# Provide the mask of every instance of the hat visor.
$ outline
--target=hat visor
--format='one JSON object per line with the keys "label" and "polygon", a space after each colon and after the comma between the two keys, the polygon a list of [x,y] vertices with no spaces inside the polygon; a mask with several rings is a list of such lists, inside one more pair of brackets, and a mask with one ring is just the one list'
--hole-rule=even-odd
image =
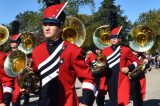
{"label": "hat visor", "polygon": [[116,38],[120,39],[122,37],[119,35],[111,35],[109,38],[111,39]]}
{"label": "hat visor", "polygon": [[48,24],[48,23],[52,25],[52,24],[55,25],[61,25],[61,23],[58,19],[52,18],[44,18],[43,20],[43,24]]}
{"label": "hat visor", "polygon": [[19,41],[15,40],[10,40],[10,43],[19,43]]}

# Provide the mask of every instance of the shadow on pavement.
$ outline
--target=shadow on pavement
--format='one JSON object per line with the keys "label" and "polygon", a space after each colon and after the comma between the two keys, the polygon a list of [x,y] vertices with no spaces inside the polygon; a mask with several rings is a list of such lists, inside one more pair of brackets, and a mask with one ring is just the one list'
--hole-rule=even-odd
{"label": "shadow on pavement", "polygon": [[[143,106],[160,106],[160,99],[149,99],[151,100],[147,100],[143,102]],[[105,100],[105,106],[111,106],[111,104],[109,100]]]}
{"label": "shadow on pavement", "polygon": [[38,106],[38,100],[37,100],[30,102],[22,106]]}
{"label": "shadow on pavement", "polygon": [[149,99],[151,100],[147,100],[143,102],[143,106],[160,106],[160,99]]}
{"label": "shadow on pavement", "polygon": [[111,106],[110,100],[105,100],[105,106]]}

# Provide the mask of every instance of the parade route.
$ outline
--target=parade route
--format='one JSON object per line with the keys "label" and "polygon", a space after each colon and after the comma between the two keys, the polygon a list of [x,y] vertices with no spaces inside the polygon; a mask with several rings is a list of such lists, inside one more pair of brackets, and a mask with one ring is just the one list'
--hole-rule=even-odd
{"label": "parade route", "polygon": [[[160,68],[155,69],[154,67],[151,72],[147,72],[146,74],[147,84],[147,89],[146,96],[144,101],[144,105],[142,106],[160,106]],[[30,101],[31,100],[29,104],[23,106],[35,106],[37,105],[37,101],[38,97],[34,95],[31,95]],[[79,97],[81,97],[81,83],[78,81],[77,80],[76,86],[76,90]],[[106,102],[106,106],[110,106],[109,104],[108,95],[106,95],[105,102]],[[133,106],[132,100],[131,100],[128,106]],[[93,106],[96,106],[96,104],[95,102]],[[20,102],[23,103],[23,100]]]}

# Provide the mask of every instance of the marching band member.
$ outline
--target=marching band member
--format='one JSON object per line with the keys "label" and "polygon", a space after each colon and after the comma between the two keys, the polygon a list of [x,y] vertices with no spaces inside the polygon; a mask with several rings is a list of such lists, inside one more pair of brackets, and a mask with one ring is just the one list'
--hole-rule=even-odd
{"label": "marching band member", "polygon": [[[97,106],[104,106],[105,96],[107,92],[107,89],[106,82],[103,82],[105,78],[103,77],[105,77],[102,73],[104,72],[99,72],[101,73],[97,73],[97,75],[94,75],[93,73],[94,79],[95,77],[95,82],[97,86],[97,89],[98,93],[96,97],[96,100]],[[87,55],[86,58],[86,62],[90,67],[93,66],[94,67],[96,63],[96,58],[100,53],[101,55],[101,50],[96,49],[96,51],[95,49],[96,54],[91,51],[89,51],[85,54]]]}
{"label": "marching band member", "polygon": [[[20,24],[19,22],[15,20],[15,21],[12,22],[12,29],[10,38],[10,42],[11,52],[7,54],[9,54],[14,51],[18,51],[18,47],[21,41],[20,36],[19,32],[18,34],[19,30]],[[12,105],[15,106],[20,106],[20,102],[21,96],[22,95],[21,88],[19,86],[18,82],[18,78],[20,78],[20,74],[18,77],[14,78],[14,89],[12,95]],[[25,95],[24,93],[24,97],[26,97],[26,99],[24,99],[25,105],[27,103],[29,98],[25,96],[29,96],[27,94]]]}
{"label": "marching band member", "polygon": [[[61,37],[61,33],[62,27],[65,21],[66,16],[63,10],[64,6],[65,8],[66,3],[62,4],[51,5],[47,7],[44,11],[43,27],[43,31],[46,39],[48,40],[37,46],[32,52],[32,56],[34,65],[36,70],[40,77],[41,84],[40,91],[39,103],[37,104],[40,106],[90,106],[93,104],[95,96],[94,95],[96,91],[96,90],[93,79],[89,66],[85,63],[85,59],[81,54],[82,49],[76,46],[76,45],[63,40]],[[83,88],[82,100],[80,104],[79,104],[77,95],[75,90],[76,76],[82,83],[82,90]]]}
{"label": "marching band member", "polygon": [[[19,35],[20,34],[16,34],[13,36],[11,36],[10,41],[11,39],[10,44],[12,51],[16,51],[19,43],[21,42],[18,40],[11,40],[13,39],[17,39]],[[10,98],[11,96],[13,101],[13,97],[12,97],[15,90],[15,81],[16,83],[15,78],[11,78],[13,82],[12,81],[13,85],[13,90],[12,88],[8,88],[8,90],[11,90],[9,91],[13,94],[10,94]],[[17,32],[17,29],[19,29],[19,23],[16,22],[18,21],[13,21],[12,26],[15,26],[14,28],[13,28],[11,32],[13,33]],[[7,106],[11,105],[10,104],[10,100],[12,99],[8,99],[8,102]],[[8,52],[7,54],[6,52],[6,58],[10,53],[12,52]],[[4,91],[6,90],[4,89],[3,89]],[[18,25],[16,26],[14,25]],[[11,92],[11,91],[12,91],[13,92]]]}
{"label": "marching band member", "polygon": [[[146,91],[146,81],[145,72],[147,71],[151,71],[151,67],[148,63],[148,59],[147,61],[145,54],[144,56],[144,53],[135,51],[134,50],[132,51],[134,55],[138,57],[138,58],[141,62],[143,65],[145,62],[146,66],[146,67],[143,72],[142,72],[134,77],[135,78],[130,79],[131,85],[131,94],[133,101],[133,105],[136,106],[143,106],[143,101],[145,97]],[[129,63],[130,65],[130,62]]]}
{"label": "marching band member", "polygon": [[[109,97],[111,101],[112,106],[124,106],[128,105],[129,101],[130,88],[130,84],[128,76],[126,74],[130,71],[134,70],[139,64],[139,60],[138,59],[132,52],[129,48],[124,46],[120,45],[121,40],[121,36],[119,35],[120,29],[121,31],[122,26],[116,28],[111,31],[110,38],[111,46],[105,48],[102,52],[102,54],[106,56],[107,65],[106,74],[107,85],[108,89]],[[132,64],[131,63],[128,67],[127,64],[127,60],[130,60]]]}
{"label": "marching band member", "polygon": [[[20,99],[21,95],[20,88],[18,84],[18,77],[16,78],[14,78],[14,89],[12,95],[12,105],[15,106],[20,106]],[[18,50],[18,46],[20,42],[19,36],[21,35],[19,34],[13,34],[10,38],[10,40],[11,52],[16,51]],[[18,21],[14,21],[12,22],[16,22]]]}
{"label": "marching band member", "polygon": [[6,75],[4,69],[4,62],[7,56],[5,53],[0,52],[0,106],[10,106],[11,99],[12,95],[13,87],[13,81],[14,79]]}

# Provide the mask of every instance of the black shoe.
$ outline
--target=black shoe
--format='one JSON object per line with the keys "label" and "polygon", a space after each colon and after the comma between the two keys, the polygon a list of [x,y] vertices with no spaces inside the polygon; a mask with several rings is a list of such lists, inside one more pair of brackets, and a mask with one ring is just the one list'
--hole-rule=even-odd
{"label": "black shoe", "polygon": [[23,106],[24,105],[25,105],[29,103],[29,100],[24,100]]}
{"label": "black shoe", "polygon": [[11,104],[13,105],[11,106],[20,106],[20,102],[16,102]]}

